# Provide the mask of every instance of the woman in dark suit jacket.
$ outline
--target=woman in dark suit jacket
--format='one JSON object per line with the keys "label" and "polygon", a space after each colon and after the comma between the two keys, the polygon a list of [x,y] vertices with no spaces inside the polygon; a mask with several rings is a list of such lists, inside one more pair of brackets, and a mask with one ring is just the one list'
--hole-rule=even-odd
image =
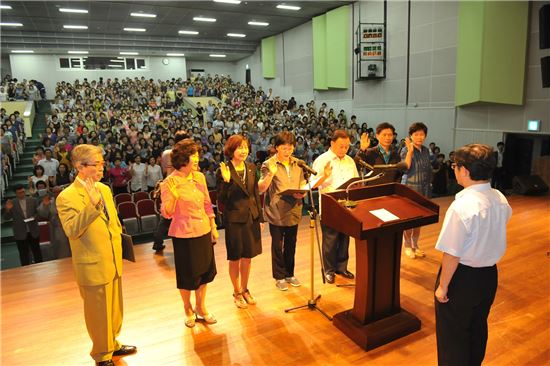
{"label": "woman in dark suit jacket", "polygon": [[249,153],[250,142],[241,135],[231,135],[224,146],[224,153],[228,160],[227,164],[221,163],[217,176],[218,200],[223,206],[223,216],[225,228],[225,239],[229,264],[229,273],[234,289],[234,302],[238,308],[247,308],[248,304],[253,305],[257,302],[248,289],[248,282],[251,265],[251,259],[262,252],[261,237],[261,223],[264,221],[260,202],[256,166],[245,161]]}

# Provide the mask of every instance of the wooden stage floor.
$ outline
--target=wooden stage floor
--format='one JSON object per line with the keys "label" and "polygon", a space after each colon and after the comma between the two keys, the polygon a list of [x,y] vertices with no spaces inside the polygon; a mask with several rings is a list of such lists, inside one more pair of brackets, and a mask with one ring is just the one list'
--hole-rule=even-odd
{"label": "wooden stage floor", "polygon": [[[220,243],[215,247],[218,275],[208,289],[207,304],[220,322],[211,326],[200,324],[191,330],[184,326],[183,306],[175,285],[172,244],[168,241],[164,256],[154,255],[149,244],[136,246],[137,263],[124,262],[123,288],[125,316],[120,341],[138,346],[138,353],[118,360],[117,365],[355,365],[436,365],[436,350],[433,287],[441,255],[433,248],[446,210],[451,201],[450,197],[433,200],[442,206],[440,222],[422,229],[420,247],[426,249],[427,258],[414,260],[403,257],[401,275],[402,306],[419,317],[423,323],[420,331],[369,352],[364,352],[319,313],[307,309],[285,314],[285,308],[306,304],[310,294],[309,273],[309,224],[305,216],[300,226],[296,259],[296,274],[304,285],[282,292],[276,289],[271,274],[270,236],[266,227],[263,233],[264,253],[253,260],[250,288],[259,303],[245,310],[237,309],[233,304],[222,230]],[[499,265],[499,287],[489,320],[489,338],[485,365],[541,365],[550,363],[550,318],[549,303],[550,197],[509,196],[514,212],[508,231],[508,251]],[[80,296],[75,283],[69,258],[1,272],[2,314],[2,365],[16,366],[71,365],[93,365],[89,353],[91,346],[85,327]],[[316,255],[315,294],[323,294],[318,306],[331,315],[352,307],[354,288],[322,284]],[[355,247],[350,245],[350,270],[355,271]],[[347,283],[341,278],[337,278],[337,283]]]}

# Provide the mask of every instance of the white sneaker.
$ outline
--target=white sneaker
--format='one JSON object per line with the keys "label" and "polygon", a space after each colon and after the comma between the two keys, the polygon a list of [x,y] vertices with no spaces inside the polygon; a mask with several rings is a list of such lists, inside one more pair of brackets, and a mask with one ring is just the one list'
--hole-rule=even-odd
{"label": "white sneaker", "polygon": [[425,253],[424,251],[417,248],[415,250],[414,248],[414,253],[416,257],[425,257]]}
{"label": "white sneaker", "polygon": [[301,284],[300,282],[297,278],[293,276],[294,277],[288,277],[285,279],[287,283],[290,283],[293,287],[297,287],[301,286]]}
{"label": "white sneaker", "polygon": [[415,253],[412,248],[407,248],[409,247],[405,248],[405,255],[410,258],[413,259],[417,258],[416,257]]}
{"label": "white sneaker", "polygon": [[288,286],[285,279],[281,279],[283,280],[276,280],[276,286],[279,290],[283,291],[287,291],[288,290]]}

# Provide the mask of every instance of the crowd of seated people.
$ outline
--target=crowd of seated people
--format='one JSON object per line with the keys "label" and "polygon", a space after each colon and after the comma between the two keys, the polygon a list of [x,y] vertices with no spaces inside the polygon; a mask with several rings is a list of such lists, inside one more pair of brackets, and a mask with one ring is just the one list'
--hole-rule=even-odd
{"label": "crowd of seated people", "polygon": [[[138,78],[87,80],[57,83],[45,129],[41,135],[42,146],[37,149],[32,161],[36,165],[33,175],[29,177],[29,192],[38,197],[40,190],[36,182],[43,181],[50,192],[55,187],[62,188],[73,181],[75,173],[71,165],[70,151],[76,144],[87,143],[101,147],[105,160],[103,180],[111,186],[114,194],[153,190],[155,186],[164,176],[160,166],[162,151],[173,148],[175,131],[184,130],[200,145],[200,169],[204,172],[210,189],[215,189],[217,169],[223,160],[223,147],[228,136],[239,133],[245,135],[251,143],[249,161],[259,164],[274,153],[274,136],[281,131],[292,131],[296,137],[295,155],[309,164],[330,147],[330,135],[338,128],[349,132],[351,143],[349,155],[354,156],[359,148],[361,134],[369,134],[372,147],[377,144],[374,131],[365,123],[358,122],[355,116],[348,117],[344,110],[336,111],[323,103],[318,106],[314,100],[301,105],[293,98],[286,100],[274,95],[272,90],[255,89],[252,85],[232,81],[229,76],[209,75],[188,79],[157,80]],[[436,148],[430,148],[435,178],[444,173],[445,189],[440,194],[447,194],[451,171],[449,161],[443,163]],[[2,136],[19,128],[17,116],[3,117]],[[186,96],[216,97],[203,104],[197,103],[194,111],[183,103]],[[404,146],[404,139],[398,140],[396,134],[394,142],[398,147]],[[4,156],[4,142],[1,150]]]}
{"label": "crowd of seated people", "polygon": [[20,80],[13,78],[8,74],[2,80],[0,87],[0,102],[26,100],[33,101],[43,99],[45,99],[45,89],[44,84],[34,79],[30,80],[23,79],[21,82]]}

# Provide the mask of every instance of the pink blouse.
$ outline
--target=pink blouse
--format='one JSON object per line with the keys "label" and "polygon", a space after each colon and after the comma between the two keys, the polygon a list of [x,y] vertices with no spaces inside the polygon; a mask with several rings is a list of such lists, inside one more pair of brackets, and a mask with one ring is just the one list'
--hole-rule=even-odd
{"label": "pink blouse", "polygon": [[207,187],[205,177],[201,172],[193,171],[193,179],[188,179],[180,172],[176,170],[166,178],[175,181],[177,191],[179,195],[174,211],[171,215],[166,212],[166,206],[172,204],[175,199],[164,182],[161,185],[161,212],[164,217],[172,219],[168,234],[173,237],[182,238],[191,238],[203,236],[211,231],[210,219],[215,217]]}

